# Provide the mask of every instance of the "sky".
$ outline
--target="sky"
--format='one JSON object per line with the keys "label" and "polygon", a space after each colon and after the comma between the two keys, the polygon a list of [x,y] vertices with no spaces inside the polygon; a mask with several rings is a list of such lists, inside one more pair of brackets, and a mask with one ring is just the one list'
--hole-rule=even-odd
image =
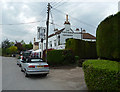
{"label": "sky", "polygon": [[69,22],[71,23],[71,27],[74,31],[77,28],[81,28],[86,30],[86,32],[96,36],[96,31],[97,27],[100,23],[103,20],[107,17],[112,14],[116,14],[118,11],[118,1],[120,0],[97,0],[100,2],[98,2],[95,0],[90,0],[82,1],[84,0],[76,1],[76,0],[73,2],[74,1],[66,2],[69,0],[61,0],[53,1],[55,0],[42,1],[36,0],[38,1],[25,2],[21,0],[22,1],[17,2],[13,0],[12,2],[10,1],[8,2],[4,0],[1,4],[0,2],[0,6],[2,10],[0,14],[0,34],[1,36],[0,41],[2,41],[6,39],[10,39],[8,40],[13,41],[17,40],[18,42],[22,40],[23,40],[27,43],[29,43],[31,41],[33,42],[34,37],[37,38],[37,27],[46,27],[47,11],[47,5],[49,1],[51,5],[52,6],[50,14],[50,22],[53,22],[55,25],[50,24],[50,28],[49,33],[50,34],[54,33],[53,29],[56,28],[60,29],[64,28],[64,24],[66,16],[66,14],[68,14]]}

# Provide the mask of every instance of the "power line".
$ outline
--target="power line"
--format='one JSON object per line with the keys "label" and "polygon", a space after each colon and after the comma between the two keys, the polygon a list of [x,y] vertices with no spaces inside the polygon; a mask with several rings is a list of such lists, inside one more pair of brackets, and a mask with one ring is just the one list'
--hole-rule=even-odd
{"label": "power line", "polygon": [[[96,28],[95,26],[85,22],[73,17],[69,15],[71,18],[81,23],[91,27]],[[66,15],[66,13],[61,11],[62,10],[59,10],[53,7],[53,10],[55,10],[59,12],[60,14],[60,12]]]}
{"label": "power line", "polygon": [[26,23],[22,23],[10,24],[0,24],[1,25],[18,25],[31,24],[41,22],[45,22],[47,20],[42,20],[44,21],[35,21]]}
{"label": "power line", "polygon": [[60,4],[59,5],[54,7],[55,8],[57,8],[65,4],[66,3],[68,2],[64,2]]}
{"label": "power line", "polygon": [[60,1],[53,5],[52,7],[53,7],[57,5],[63,1],[64,0],[60,0]]}

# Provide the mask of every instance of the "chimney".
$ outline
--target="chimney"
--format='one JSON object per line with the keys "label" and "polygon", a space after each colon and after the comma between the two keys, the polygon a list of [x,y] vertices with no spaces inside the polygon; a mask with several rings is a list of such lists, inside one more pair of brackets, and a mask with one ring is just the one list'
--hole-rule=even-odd
{"label": "chimney", "polygon": [[35,37],[34,39],[34,44],[35,42]]}
{"label": "chimney", "polygon": [[68,19],[68,15],[66,15],[66,20],[64,24],[65,26],[65,31],[69,32],[70,31],[70,27],[71,27],[69,22]]}
{"label": "chimney", "polygon": [[66,14],[66,20],[64,24],[69,24],[70,25],[69,21],[68,20],[68,14]]}
{"label": "chimney", "polygon": [[76,31],[79,31],[79,28],[76,28]]}
{"label": "chimney", "polygon": [[86,30],[82,30],[82,33],[86,33]]}
{"label": "chimney", "polygon": [[68,23],[68,13],[66,16],[66,23]]}

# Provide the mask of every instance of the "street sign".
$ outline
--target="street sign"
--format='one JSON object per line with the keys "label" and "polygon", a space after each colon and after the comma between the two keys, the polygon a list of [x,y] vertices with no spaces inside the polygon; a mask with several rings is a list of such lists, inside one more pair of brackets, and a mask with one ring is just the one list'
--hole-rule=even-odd
{"label": "street sign", "polygon": [[37,27],[37,38],[40,39],[45,39],[46,38],[45,35],[46,31],[46,27]]}

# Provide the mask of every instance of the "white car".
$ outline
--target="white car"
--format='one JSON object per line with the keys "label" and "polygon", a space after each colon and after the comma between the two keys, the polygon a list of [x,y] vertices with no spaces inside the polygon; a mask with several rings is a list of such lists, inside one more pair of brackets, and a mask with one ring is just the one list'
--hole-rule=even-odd
{"label": "white car", "polygon": [[31,74],[41,74],[45,76],[47,76],[47,75],[49,72],[49,65],[44,61],[40,58],[30,58],[28,59],[27,59],[23,61],[22,60],[21,68],[21,72],[22,70],[25,74],[25,77],[27,77]]}

